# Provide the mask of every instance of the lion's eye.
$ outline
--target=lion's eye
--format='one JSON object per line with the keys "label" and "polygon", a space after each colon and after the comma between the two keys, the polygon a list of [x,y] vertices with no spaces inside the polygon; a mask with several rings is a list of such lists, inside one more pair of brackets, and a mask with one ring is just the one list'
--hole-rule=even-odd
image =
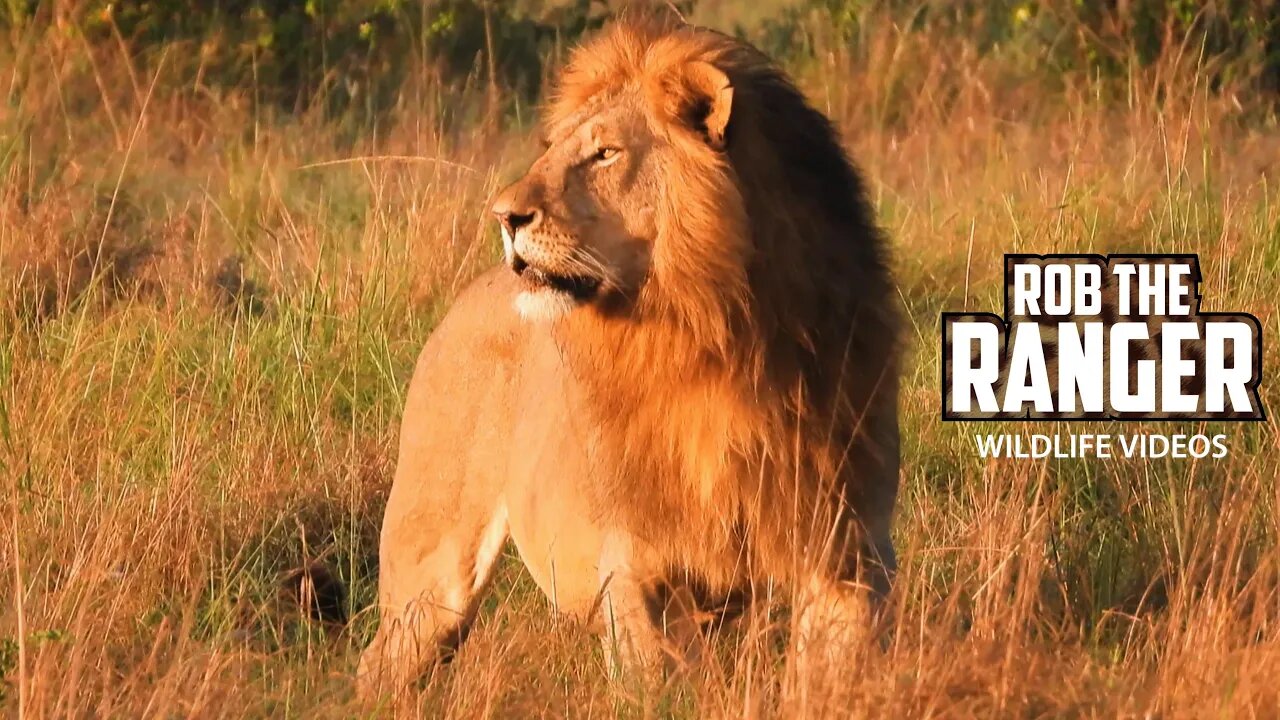
{"label": "lion's eye", "polygon": [[607,162],[618,156],[620,150],[613,147],[602,147],[597,150],[592,159],[598,163],[602,163]]}

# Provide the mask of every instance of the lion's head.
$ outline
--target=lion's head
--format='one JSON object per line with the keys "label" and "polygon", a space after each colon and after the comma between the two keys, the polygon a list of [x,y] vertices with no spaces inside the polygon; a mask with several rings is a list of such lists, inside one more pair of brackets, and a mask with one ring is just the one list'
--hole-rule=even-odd
{"label": "lion's head", "polygon": [[620,23],[577,50],[560,76],[556,95],[544,115],[545,150],[524,176],[500,193],[493,208],[501,223],[507,263],[525,282],[516,304],[525,317],[559,317],[582,308],[613,316],[671,319],[691,332],[702,346],[726,351],[737,337],[764,334],[815,349],[825,335],[843,351],[852,315],[863,329],[890,338],[896,322],[886,314],[868,312],[862,300],[889,293],[879,238],[861,186],[829,123],[761,53],[733,38],[708,30],[659,21]]}
{"label": "lion's head", "polygon": [[709,32],[675,32],[655,41],[643,35],[653,29],[625,25],[577,52],[562,77],[557,98],[549,109],[543,131],[546,148],[524,177],[501,193],[493,208],[501,223],[507,262],[527,285],[516,303],[526,317],[557,316],[583,305],[607,312],[652,311],[675,295],[686,293],[722,297],[744,294],[751,238],[745,232],[725,232],[726,228],[742,229],[745,220],[726,151],[734,108],[733,61],[720,37]]}

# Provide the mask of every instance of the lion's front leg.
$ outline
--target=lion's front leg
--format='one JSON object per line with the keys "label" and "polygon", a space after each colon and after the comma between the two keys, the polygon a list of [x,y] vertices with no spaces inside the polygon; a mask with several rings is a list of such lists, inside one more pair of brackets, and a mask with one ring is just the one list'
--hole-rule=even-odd
{"label": "lion's front leg", "polygon": [[852,561],[853,569],[848,579],[817,573],[797,592],[788,682],[803,706],[810,702],[818,702],[847,685],[850,668],[858,668],[872,651],[877,653],[892,622],[892,610],[888,596],[892,576],[896,570],[896,560],[891,541],[886,532],[881,539],[865,545]]}
{"label": "lion's front leg", "polygon": [[392,694],[398,701],[441,655],[453,651],[465,638],[476,615],[481,593],[490,579],[507,536],[507,511],[501,504],[479,504],[479,498],[410,497],[393,489],[382,534],[379,603],[382,618],[377,636],[361,657],[358,680],[360,694],[368,700]]}
{"label": "lion's front leg", "polygon": [[628,534],[616,531],[606,538],[600,564],[601,578],[600,612],[605,631],[603,641],[611,672],[614,676],[634,674],[647,681],[657,679],[662,672],[675,673],[684,671],[697,664],[705,653],[706,638],[703,631],[697,597],[688,583],[670,575],[670,570],[636,547]]}

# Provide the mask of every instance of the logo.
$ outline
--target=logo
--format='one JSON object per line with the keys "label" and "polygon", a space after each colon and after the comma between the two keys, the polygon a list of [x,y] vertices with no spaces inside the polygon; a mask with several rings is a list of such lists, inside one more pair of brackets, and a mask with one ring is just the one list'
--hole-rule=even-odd
{"label": "logo", "polygon": [[942,313],[942,414],[944,420],[1265,420],[1258,392],[1262,373],[1262,331],[1258,319],[1242,312],[1201,312],[1199,256],[1187,255],[1005,255],[1004,316],[987,313]]}

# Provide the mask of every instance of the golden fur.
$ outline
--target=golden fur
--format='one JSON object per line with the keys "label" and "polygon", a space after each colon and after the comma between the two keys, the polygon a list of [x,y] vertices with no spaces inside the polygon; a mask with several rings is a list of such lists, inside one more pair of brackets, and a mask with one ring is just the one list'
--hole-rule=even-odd
{"label": "golden fur", "polygon": [[623,628],[612,643],[643,662],[685,631],[673,619],[694,605],[767,579],[838,595],[843,581],[860,579],[882,593],[894,565],[889,530],[897,486],[897,310],[882,244],[859,180],[829,123],[762,54],[726,35],[668,23],[635,22],[616,25],[574,53],[544,120],[547,152],[496,201],[510,268],[491,270],[464,294],[423,351],[406,406],[399,463],[383,529],[379,635],[361,663],[366,689],[389,677],[402,684],[464,634],[503,540],[510,535],[533,576],[559,609]]}

